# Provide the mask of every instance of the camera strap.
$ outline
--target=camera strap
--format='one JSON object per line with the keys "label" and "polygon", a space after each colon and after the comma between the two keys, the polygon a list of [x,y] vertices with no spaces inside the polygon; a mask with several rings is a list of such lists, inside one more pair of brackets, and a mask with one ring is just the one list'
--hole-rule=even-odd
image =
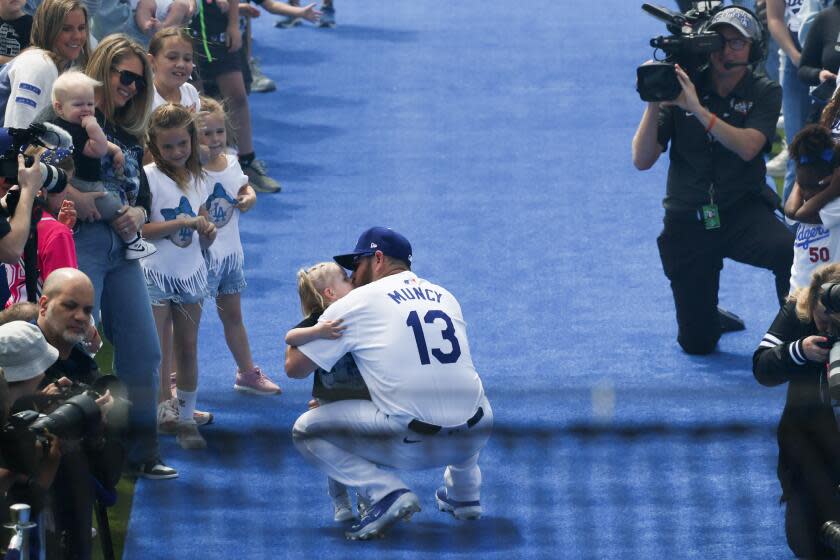
{"label": "camera strap", "polygon": [[719,229],[721,224],[719,210],[714,201],[714,192],[715,194],[714,184],[712,183],[709,188],[709,197],[710,201],[709,204],[702,206],[702,217],[704,226],[706,230]]}

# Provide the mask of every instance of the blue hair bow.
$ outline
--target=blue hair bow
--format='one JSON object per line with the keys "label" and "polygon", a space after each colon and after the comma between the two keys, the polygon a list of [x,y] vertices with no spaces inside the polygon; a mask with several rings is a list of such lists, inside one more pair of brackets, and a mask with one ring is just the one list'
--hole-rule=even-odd
{"label": "blue hair bow", "polygon": [[817,157],[813,157],[808,155],[804,155],[800,156],[799,161],[799,165],[804,165],[812,163],[816,163],[820,160],[830,163],[832,162],[834,154],[833,148],[827,148]]}

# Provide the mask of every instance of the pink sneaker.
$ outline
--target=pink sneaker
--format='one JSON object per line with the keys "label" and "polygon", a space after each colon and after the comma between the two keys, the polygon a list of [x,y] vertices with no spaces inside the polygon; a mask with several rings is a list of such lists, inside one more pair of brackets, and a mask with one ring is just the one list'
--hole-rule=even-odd
{"label": "pink sneaker", "polygon": [[272,381],[260,370],[259,366],[255,366],[251,371],[245,372],[237,370],[236,378],[234,388],[238,391],[258,395],[264,395],[277,394],[281,393],[280,387]]}

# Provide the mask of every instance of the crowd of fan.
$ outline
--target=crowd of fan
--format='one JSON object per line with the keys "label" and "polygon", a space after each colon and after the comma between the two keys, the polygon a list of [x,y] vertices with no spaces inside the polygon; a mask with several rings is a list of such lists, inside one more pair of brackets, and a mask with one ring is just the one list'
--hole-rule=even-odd
{"label": "crowd of fan", "polygon": [[[277,395],[281,389],[253,363],[239,298],[246,285],[238,219],[256,203],[257,193],[274,193],[282,189],[254,153],[248,92],[276,89],[251,57],[250,20],[261,13],[255,6],[235,0],[90,0],[0,0],[0,106],[7,131],[27,129],[39,122],[64,129],[73,145],[32,144],[1,157],[18,172],[2,178],[0,206],[0,256],[7,281],[0,284],[5,310],[0,313],[0,363],[6,379],[0,379],[0,426],[17,436],[0,435],[0,488],[9,503],[20,500],[51,512],[55,521],[43,546],[49,558],[87,558],[91,552],[91,515],[94,499],[107,502],[122,471],[150,479],[176,478],[177,471],[160,460],[158,434],[173,434],[185,450],[207,446],[198,428],[213,421],[213,414],[195,409],[199,376],[195,349],[203,299],[212,296],[223,325],[228,346],[237,364],[234,388],[257,395]],[[101,377],[93,356],[101,348],[100,331],[114,347],[114,368],[132,405],[120,427],[110,411],[114,401],[109,389],[98,392],[99,422],[87,432],[60,438],[48,434],[29,445],[37,461],[22,469],[10,440],[21,446],[20,427],[29,411],[47,415],[71,394],[78,393]],[[305,20],[326,27],[335,26],[335,10],[330,0],[319,6],[256,0],[257,6],[282,17],[276,27],[295,27]],[[66,181],[46,181],[43,166],[62,171]]]}

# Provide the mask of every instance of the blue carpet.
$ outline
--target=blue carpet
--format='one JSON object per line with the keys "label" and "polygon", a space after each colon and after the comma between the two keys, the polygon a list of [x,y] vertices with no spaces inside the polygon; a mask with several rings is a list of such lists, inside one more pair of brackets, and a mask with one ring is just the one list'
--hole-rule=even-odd
{"label": "blue carpet", "polygon": [[283,333],[300,319],[294,271],[352,248],[359,233],[369,225],[390,225],[414,243],[415,271],[455,292],[469,322],[471,351],[495,411],[498,429],[482,458],[484,519],[463,525],[435,511],[433,497],[441,472],[408,473],[405,478],[422,499],[423,512],[378,543],[346,543],[333,521],[324,476],[303,462],[290,443],[290,426],[305,408],[312,382],[282,379],[283,396],[250,399],[232,391],[234,364],[225,347],[218,317],[208,308],[201,326],[199,407],[216,413],[217,423],[203,430],[210,446],[203,452],[183,452],[171,438],[162,440],[163,456],[182,473],[178,481],[138,482],[124,558],[383,558],[643,558],[787,558],[775,471],[774,426],[783,405],[783,389],[760,388],[750,373],[750,355],[775,313],[771,274],[727,262],[721,282],[721,304],[745,317],[749,329],[722,338],[719,354],[703,359],[685,356],[677,349],[671,296],[656,251],[667,160],[643,174],[630,165],[630,140],[644,108],[634,91],[635,67],[650,56],[647,40],[666,31],[634,3],[621,0],[575,3],[540,0],[525,4],[469,1],[338,2],[338,28],[277,30],[267,15],[256,21],[257,52],[265,72],[279,83],[277,93],[251,96],[257,152],[284,183],[283,194],[259,197],[257,208],[242,220],[249,286],[242,305],[256,359],[277,380],[282,375]]}

